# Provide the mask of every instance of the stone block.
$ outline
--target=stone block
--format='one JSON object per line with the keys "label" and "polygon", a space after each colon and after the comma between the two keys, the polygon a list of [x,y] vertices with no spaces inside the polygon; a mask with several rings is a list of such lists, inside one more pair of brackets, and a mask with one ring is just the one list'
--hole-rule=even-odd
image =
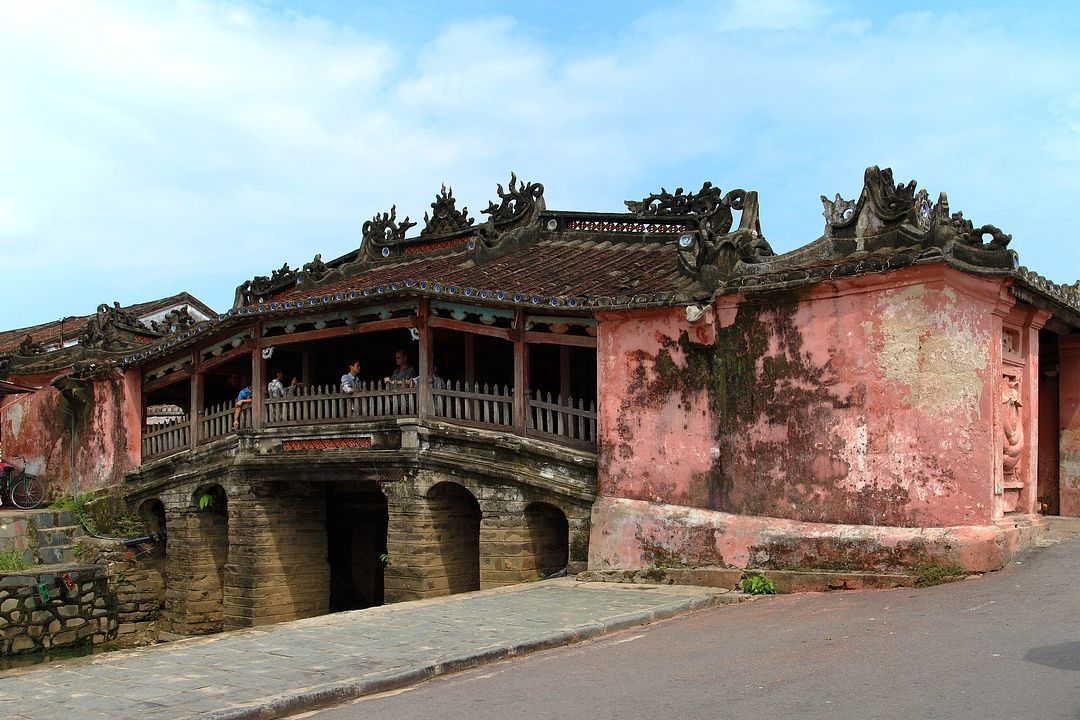
{"label": "stone block", "polygon": [[56,609],[57,614],[62,618],[70,618],[79,615],[79,608],[75,605],[63,605]]}
{"label": "stone block", "polygon": [[60,646],[74,643],[78,638],[76,630],[68,630],[53,635],[52,642],[54,646]]}
{"label": "stone block", "polygon": [[9,612],[13,610],[19,606],[19,601],[15,599],[10,598],[0,603],[0,612]]}
{"label": "stone block", "polygon": [[10,654],[17,654],[27,652],[36,649],[37,643],[34,639],[27,636],[15,637],[11,642],[10,649]]}
{"label": "stone block", "polygon": [[48,632],[51,634],[55,634],[61,630],[61,624],[59,620],[54,620],[48,624]]}
{"label": "stone block", "polygon": [[75,617],[67,619],[64,623],[64,627],[69,629],[81,627],[87,623],[87,619],[80,617]]}

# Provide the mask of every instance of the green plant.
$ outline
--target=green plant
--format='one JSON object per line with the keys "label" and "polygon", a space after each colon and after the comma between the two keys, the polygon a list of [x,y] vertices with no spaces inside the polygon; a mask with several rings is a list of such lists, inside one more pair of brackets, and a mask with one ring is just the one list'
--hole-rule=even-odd
{"label": "green plant", "polygon": [[390,562],[390,556],[386,553],[381,553],[378,558],[380,562],[384,567],[389,566]]}
{"label": "green plant", "polygon": [[123,583],[129,582],[128,576],[125,570],[122,569],[117,571],[115,575],[115,579],[118,584]]}
{"label": "green plant", "polygon": [[208,493],[205,493],[199,496],[198,502],[199,510],[204,510],[210,507],[214,504],[214,498],[212,494]]}
{"label": "green plant", "polygon": [[94,492],[88,491],[73,496],[69,495],[55,498],[49,504],[50,509],[62,511],[71,511],[75,518],[92,535],[116,535],[127,537],[140,535],[144,533],[143,523],[137,518],[129,513],[122,499],[117,494],[106,494],[98,497]]}
{"label": "green plant", "polygon": [[14,551],[0,553],[0,572],[11,572],[23,570],[29,568],[30,564],[25,561],[19,551]]}
{"label": "green plant", "polygon": [[72,549],[72,553],[75,558],[81,558],[83,551],[83,547],[81,543],[75,543]]}
{"label": "green plant", "polygon": [[742,580],[741,585],[742,591],[751,595],[763,595],[776,594],[776,586],[774,581],[768,578],[763,574],[758,573],[748,576]]}
{"label": "green plant", "polygon": [[968,574],[966,569],[958,565],[943,565],[935,563],[923,563],[915,567],[915,587],[922,588],[956,580]]}

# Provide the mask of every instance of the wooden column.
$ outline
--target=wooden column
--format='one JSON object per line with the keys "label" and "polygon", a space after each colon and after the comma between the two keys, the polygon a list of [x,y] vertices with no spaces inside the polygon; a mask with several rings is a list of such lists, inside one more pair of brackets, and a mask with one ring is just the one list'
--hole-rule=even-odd
{"label": "wooden column", "polygon": [[304,385],[309,387],[312,381],[311,376],[311,352],[308,348],[304,348],[301,352],[301,381]]}
{"label": "wooden column", "polygon": [[467,332],[464,336],[465,344],[465,381],[470,390],[475,382],[475,335]]}
{"label": "wooden column", "polygon": [[429,312],[429,300],[423,297],[419,304],[417,322],[417,329],[419,333],[418,352],[418,372],[419,376],[418,397],[418,414],[420,418],[424,418],[432,414],[433,401],[432,394],[433,364],[432,359],[433,355],[432,334],[427,321]]}
{"label": "wooden column", "polygon": [[254,329],[254,338],[252,344],[252,369],[251,386],[253,397],[251,405],[252,419],[252,428],[257,430],[263,427],[264,401],[266,390],[266,361],[262,356],[261,331],[261,323],[257,323]]}
{"label": "wooden column", "polygon": [[569,346],[559,345],[560,357],[560,395],[565,401],[571,396],[570,372],[571,374],[571,349]]}
{"label": "wooden column", "polygon": [[525,321],[523,309],[518,309],[515,314],[513,329],[514,358],[514,429],[518,434],[525,435],[527,426],[528,391],[528,358],[527,347],[524,341]]}
{"label": "wooden column", "polygon": [[193,351],[192,366],[193,370],[190,380],[189,436],[191,449],[194,449],[198,443],[199,421],[199,414],[203,401],[203,378],[202,373],[198,371],[198,351]]}

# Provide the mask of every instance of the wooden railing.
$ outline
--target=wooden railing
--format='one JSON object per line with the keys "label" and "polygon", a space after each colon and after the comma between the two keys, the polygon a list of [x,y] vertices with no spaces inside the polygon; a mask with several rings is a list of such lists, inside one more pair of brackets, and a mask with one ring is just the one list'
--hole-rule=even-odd
{"label": "wooden railing", "polygon": [[151,431],[145,432],[142,438],[142,455],[143,459],[157,458],[187,449],[190,445],[190,421],[187,414],[177,417],[176,421],[166,425],[158,427]]}
{"label": "wooden railing", "polygon": [[494,386],[474,384],[470,387],[467,383],[452,382],[443,387],[434,387],[432,391],[435,416],[464,423],[490,427],[508,428],[513,426],[513,389],[507,386]]}
{"label": "wooden railing", "polygon": [[[360,386],[360,390],[350,394],[342,393],[337,385],[299,387],[285,397],[263,399],[263,421],[264,427],[288,427],[355,422],[369,420],[416,417],[431,415],[444,421],[521,433],[522,429],[514,426],[514,388],[456,382],[432,387],[432,407],[422,414],[419,407],[419,387],[372,381]],[[527,404],[524,435],[589,449],[596,446],[597,419],[595,403],[537,392],[526,398]],[[196,426],[198,444],[233,434],[235,402],[229,401],[206,407],[193,422],[188,415],[178,417],[175,423],[146,432],[142,439],[142,456],[145,461],[191,448],[192,425]],[[253,427],[252,407],[248,405],[241,410],[238,429],[247,430]]]}
{"label": "wooden railing", "polygon": [[586,403],[582,400],[552,396],[550,393],[543,395],[537,390],[534,397],[528,399],[528,421],[527,434],[570,444],[589,446],[595,446],[597,424],[595,402]]}
{"label": "wooden railing", "polygon": [[[234,431],[233,427],[235,402],[229,401],[206,407],[199,415],[198,441],[202,442],[229,435]],[[242,408],[239,420],[239,429],[248,429],[252,428],[251,407],[248,405]]]}
{"label": "wooden railing", "polygon": [[301,387],[296,389],[295,394],[280,398],[267,398],[264,402],[264,421],[266,426],[273,427],[344,422],[366,419],[375,419],[418,416],[417,387],[410,385],[406,386],[378,381],[360,385],[361,389],[349,394],[342,393],[337,385]]}

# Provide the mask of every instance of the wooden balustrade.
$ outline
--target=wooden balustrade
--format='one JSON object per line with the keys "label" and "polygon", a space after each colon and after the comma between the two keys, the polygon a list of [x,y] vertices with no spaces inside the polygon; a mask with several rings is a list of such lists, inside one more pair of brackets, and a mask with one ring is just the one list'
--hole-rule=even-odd
{"label": "wooden balustrade", "polygon": [[[234,432],[233,426],[235,401],[229,401],[206,407],[199,415],[198,443],[204,442],[228,435]],[[239,420],[239,429],[248,429],[252,428],[251,407],[248,405],[242,408]]]}
{"label": "wooden balustrade", "polygon": [[513,389],[508,386],[494,386],[474,384],[451,382],[442,387],[434,387],[432,391],[435,416],[448,420],[482,426],[502,428],[513,426]]}
{"label": "wooden balustrade", "polygon": [[178,417],[176,421],[144,433],[142,439],[142,456],[143,460],[161,457],[188,449],[190,440],[190,418],[186,414]]}
{"label": "wooden balustrade", "polygon": [[361,389],[349,394],[342,393],[337,385],[297,387],[294,394],[279,398],[267,398],[264,402],[264,424],[268,427],[274,427],[349,422],[362,420],[404,417],[414,417],[418,415],[417,388],[411,385],[401,385],[380,381],[361,384]]}
{"label": "wooden balustrade", "polygon": [[[264,425],[268,427],[291,427],[420,416],[417,386],[379,382],[361,384],[361,389],[351,394],[342,393],[337,385],[299,387],[285,397],[263,399]],[[432,404],[427,412],[442,420],[466,425],[509,430],[514,427],[514,391],[512,387],[454,382],[432,388]],[[590,449],[595,447],[597,426],[595,403],[537,392],[527,398],[526,435]],[[199,413],[194,423],[188,415],[181,416],[173,424],[145,433],[141,440],[144,461],[189,449],[193,424],[197,430],[197,442],[202,443],[232,434],[235,402],[229,401],[207,407]],[[239,429],[252,429],[252,410],[250,404],[241,410]]]}
{"label": "wooden balustrade", "polygon": [[596,445],[596,430],[597,426],[595,402],[590,401],[586,406],[585,400],[553,396],[549,393],[542,395],[540,391],[536,391],[535,396],[528,399],[528,423],[526,434],[560,442],[591,447]]}

